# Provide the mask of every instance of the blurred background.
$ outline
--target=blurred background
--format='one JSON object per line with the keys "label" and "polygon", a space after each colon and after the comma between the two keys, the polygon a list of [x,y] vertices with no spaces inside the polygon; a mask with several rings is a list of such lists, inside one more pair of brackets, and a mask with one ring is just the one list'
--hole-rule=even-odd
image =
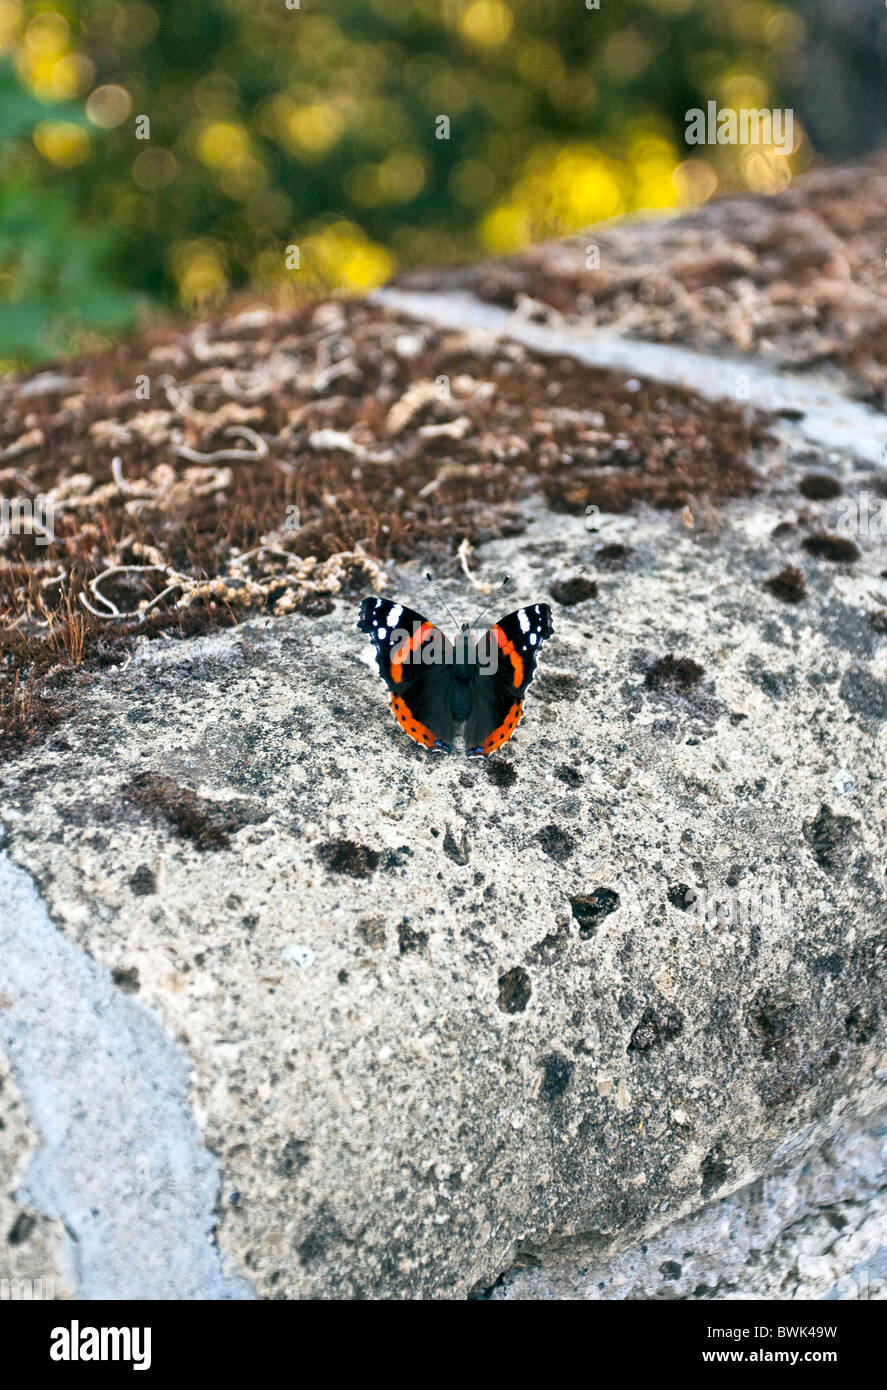
{"label": "blurred background", "polygon": [[[125,332],[152,308],[209,313],[234,291],[250,290],[282,298],[322,290],[367,291],[401,269],[500,253],[627,212],[695,206],[719,193],[748,189],[773,193],[814,162],[866,153],[885,139],[885,6],[875,0],[366,0],[0,0],[0,369],[98,347]],[[795,150],[787,159],[760,148],[685,145],[685,112],[711,99],[723,107],[794,107]],[[286,247],[299,246],[298,269]]]}

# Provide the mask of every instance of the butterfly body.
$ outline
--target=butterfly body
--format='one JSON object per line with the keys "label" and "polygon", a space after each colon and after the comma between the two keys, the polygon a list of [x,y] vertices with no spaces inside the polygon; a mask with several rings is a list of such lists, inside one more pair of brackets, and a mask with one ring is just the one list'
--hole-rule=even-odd
{"label": "butterfly body", "polygon": [[507,615],[476,639],[465,626],[454,643],[420,613],[386,599],[370,596],[362,602],[357,627],[373,641],[379,673],[391,693],[391,709],[403,729],[415,741],[435,752],[450,753],[458,727],[464,726],[468,757],[487,757],[511,737],[522,716],[525,693],[533,677],[541,644],[552,633],[551,612],[547,604],[536,604]]}

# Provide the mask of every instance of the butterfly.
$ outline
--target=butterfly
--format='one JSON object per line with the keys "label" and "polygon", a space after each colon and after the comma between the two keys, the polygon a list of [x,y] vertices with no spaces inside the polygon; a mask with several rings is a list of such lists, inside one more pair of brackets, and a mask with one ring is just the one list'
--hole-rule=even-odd
{"label": "butterfly", "polygon": [[521,719],[526,692],[534,675],[541,645],[553,632],[550,606],[540,603],[510,612],[475,640],[471,635],[472,625],[464,623],[455,644],[419,612],[384,598],[369,595],[361,604],[357,627],[372,639],[380,675],[391,693],[390,706],[395,718],[411,739],[436,753],[451,753],[457,727],[464,724],[467,757],[487,757],[511,739]]}

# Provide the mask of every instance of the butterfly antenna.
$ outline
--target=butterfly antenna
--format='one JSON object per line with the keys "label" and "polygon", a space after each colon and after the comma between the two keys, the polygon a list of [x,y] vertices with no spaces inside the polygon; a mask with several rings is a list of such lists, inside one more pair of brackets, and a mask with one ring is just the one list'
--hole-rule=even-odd
{"label": "butterfly antenna", "polygon": [[460,631],[460,625],[451,612],[430,572],[425,576],[431,585],[437,600],[440,605],[446,612],[457,631]]}
{"label": "butterfly antenna", "polygon": [[479,624],[480,619],[498,598],[510,582],[510,576],[506,575],[498,589],[493,593],[469,627],[473,628]]}

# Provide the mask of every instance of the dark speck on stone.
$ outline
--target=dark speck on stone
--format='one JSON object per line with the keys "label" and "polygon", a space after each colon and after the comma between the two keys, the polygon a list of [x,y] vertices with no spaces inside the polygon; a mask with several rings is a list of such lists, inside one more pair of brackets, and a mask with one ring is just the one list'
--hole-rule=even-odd
{"label": "dark speck on stone", "polygon": [[386,925],[384,919],[377,917],[368,917],[358,922],[356,929],[368,946],[375,950],[384,946],[386,938]]}
{"label": "dark speck on stone", "polygon": [[631,547],[616,543],[603,546],[597,551],[595,557],[597,564],[603,568],[613,569],[622,567],[626,564],[632,553]]}
{"label": "dark speck on stone", "polygon": [[427,946],[428,936],[426,932],[412,929],[405,919],[398,927],[398,934],[399,950],[401,955],[424,952]]}
{"label": "dark speck on stone", "polygon": [[697,686],[704,672],[704,668],[688,657],[677,657],[672,654],[668,654],[651,665],[645,676],[645,684],[648,689],[659,692],[671,692],[686,693]]}
{"label": "dark speck on stone", "polygon": [[132,892],[137,896],[148,896],[156,893],[156,884],[155,875],[149,867],[145,864],[138,866],[131,876],[129,882]]}
{"label": "dark speck on stone", "polygon": [[806,474],[801,478],[799,486],[800,491],[804,497],[810,500],[826,500],[840,496],[842,491],[840,482],[831,474],[811,472]]}
{"label": "dark speck on stone", "polygon": [[498,1006],[501,1011],[510,1014],[524,1012],[532,992],[530,978],[526,970],[517,965],[498,978],[499,993],[498,998]]}
{"label": "dark speck on stone", "polygon": [[660,1267],[660,1273],[664,1279],[671,1281],[675,1281],[681,1276],[681,1265],[674,1261],[666,1261]]}
{"label": "dark speck on stone", "polygon": [[571,673],[543,670],[537,679],[538,697],[547,701],[566,699],[572,701],[578,698],[581,690],[581,684],[578,678]]}
{"label": "dark speck on stone", "polygon": [[700,1165],[701,1185],[701,1196],[706,1199],[727,1181],[731,1172],[732,1165],[718,1147],[708,1153]]}
{"label": "dark speck on stone", "polygon": [[554,774],[556,778],[568,786],[576,788],[581,785],[583,781],[582,774],[574,767],[568,764],[561,764],[555,770]]}
{"label": "dark speck on stone", "polygon": [[341,1241],[342,1233],[338,1223],[326,1207],[322,1206],[317,1212],[317,1224],[296,1248],[300,1261],[306,1265],[323,1258],[331,1247]]}
{"label": "dark speck on stone", "polygon": [[572,836],[555,825],[549,824],[541,829],[536,837],[546,855],[559,863],[565,862],[571,855],[575,848],[575,841]]}
{"label": "dark speck on stone", "polygon": [[409,846],[404,845],[392,850],[387,850],[381,858],[381,866],[384,870],[401,868],[412,855],[412,851]]}
{"label": "dark speck on stone", "polygon": [[565,1093],[569,1086],[574,1068],[574,1064],[560,1053],[552,1052],[542,1060],[543,1074],[540,1090],[540,1095],[549,1102],[556,1100]]}
{"label": "dark speck on stone", "polygon": [[858,836],[856,825],[850,817],[834,815],[829,807],[823,803],[815,818],[804,823],[803,830],[804,836],[816,861],[825,872],[834,876],[842,876],[849,866]]}
{"label": "dark speck on stone", "polygon": [[854,541],[846,537],[832,535],[824,532],[808,536],[803,542],[803,548],[814,557],[834,563],[851,563],[861,558],[861,553]]}
{"label": "dark speck on stone", "polygon": [[245,826],[259,824],[267,819],[268,813],[264,808],[243,801],[219,802],[198,795],[192,788],[178,785],[172,778],[155,772],[147,771],[135,775],[122,789],[123,798],[139,807],[144,813],[158,813],[180,837],[191,842],[201,851],[216,851],[230,847],[230,836]]}
{"label": "dark speck on stone", "polygon": [[862,1045],[869,1042],[878,1034],[878,1010],[872,1003],[862,1005],[855,1005],[845,1017],[844,1024],[845,1032],[852,1042],[858,1045]]}
{"label": "dark speck on stone", "polygon": [[324,865],[332,872],[345,874],[357,878],[369,878],[378,866],[380,858],[379,852],[365,846],[346,839],[337,839],[321,845],[317,852]]}
{"label": "dark speck on stone", "polygon": [[114,968],[111,973],[113,983],[124,993],[137,993],[140,989],[139,971],[136,967],[122,968]]}
{"label": "dark speck on stone", "polygon": [[300,1139],[289,1139],[285,1145],[281,1153],[278,1163],[279,1170],[283,1176],[291,1177],[306,1167],[309,1161],[307,1150],[307,1141]]}
{"label": "dark speck on stone", "polygon": [[687,885],[680,882],[669,886],[667,890],[667,898],[673,906],[683,911],[688,911],[695,905],[697,898],[696,890]]}
{"label": "dark speck on stone", "polygon": [[580,936],[586,938],[591,937],[603,919],[618,908],[620,899],[616,891],[603,887],[598,887],[589,894],[573,896],[570,900],[572,915],[579,924]]}
{"label": "dark speck on stone", "polygon": [[36,1218],[26,1212],[21,1212],[8,1233],[8,1243],[13,1246],[23,1244],[30,1236],[36,1225]]}
{"label": "dark speck on stone", "polygon": [[787,565],[775,575],[766,580],[764,587],[775,597],[784,602],[795,604],[802,601],[806,592],[806,580],[802,571],[795,566]]}
{"label": "dark speck on stone", "polygon": [[627,1052],[645,1053],[655,1048],[660,1047],[680,1034],[683,1028],[683,1018],[678,1010],[666,1005],[658,1010],[648,1006],[644,1011],[639,1022],[633,1031],[627,1048]]}
{"label": "dark speck on stone", "polygon": [[502,758],[492,758],[487,760],[487,775],[493,784],[503,789],[513,785],[517,778],[517,771],[512,763]]}
{"label": "dark speck on stone", "polygon": [[766,991],[757,996],[747,1020],[748,1029],[757,1040],[761,1051],[767,1057],[779,1055],[791,1049],[793,1036],[797,1029],[798,1010],[794,1004],[773,998]]}
{"label": "dark speck on stone", "polygon": [[552,582],[550,593],[556,602],[566,607],[574,606],[597,596],[598,590],[596,582],[591,578],[581,575],[575,575],[569,578]]}
{"label": "dark speck on stone", "polygon": [[443,851],[446,856],[459,866],[464,866],[469,863],[470,849],[467,833],[464,829],[458,841],[448,826],[443,843]]}

